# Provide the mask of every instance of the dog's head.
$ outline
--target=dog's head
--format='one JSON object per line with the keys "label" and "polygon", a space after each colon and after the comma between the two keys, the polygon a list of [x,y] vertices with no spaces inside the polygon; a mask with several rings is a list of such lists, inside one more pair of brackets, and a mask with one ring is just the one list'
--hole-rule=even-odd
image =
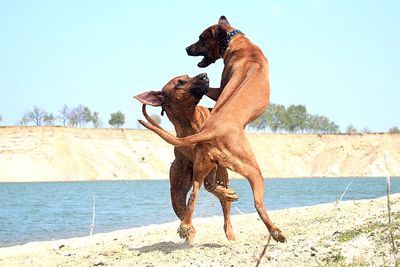
{"label": "dog's head", "polygon": [[215,62],[215,61],[221,57],[221,43],[227,36],[229,31],[233,30],[225,16],[221,16],[217,24],[211,26],[205,30],[201,33],[197,42],[187,47],[186,50],[189,56],[203,56],[203,59],[198,63],[198,67],[204,68]]}
{"label": "dog's head", "polygon": [[205,95],[207,93],[209,86],[209,80],[207,74],[203,73],[191,78],[187,75],[184,75],[176,77],[171,80],[163,87],[161,91],[151,91],[140,94],[134,97],[136,99],[145,104],[153,106],[161,106],[166,107],[174,105],[178,105],[181,107],[185,107],[196,106],[204,94]]}

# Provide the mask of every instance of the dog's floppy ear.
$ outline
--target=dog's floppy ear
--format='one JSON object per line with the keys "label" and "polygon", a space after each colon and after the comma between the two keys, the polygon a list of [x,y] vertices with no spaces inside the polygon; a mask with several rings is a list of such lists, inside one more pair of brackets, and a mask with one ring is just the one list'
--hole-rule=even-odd
{"label": "dog's floppy ear", "polygon": [[161,106],[163,102],[163,93],[160,91],[148,91],[150,92],[145,92],[136,96],[133,97],[141,102],[141,103],[153,106]]}
{"label": "dog's floppy ear", "polygon": [[226,17],[225,16],[221,16],[219,19],[218,24],[225,24],[229,26],[230,26],[230,25]]}

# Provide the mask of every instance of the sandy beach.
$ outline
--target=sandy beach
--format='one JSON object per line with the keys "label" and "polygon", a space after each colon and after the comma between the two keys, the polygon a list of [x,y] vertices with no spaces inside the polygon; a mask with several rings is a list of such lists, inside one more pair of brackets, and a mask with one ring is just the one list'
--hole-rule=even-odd
{"label": "sandy beach", "polygon": [[[190,245],[179,239],[176,230],[179,225],[178,221],[170,223],[123,230],[85,237],[43,242],[34,242],[18,246],[0,248],[0,266],[254,266],[269,238],[265,227],[255,214],[233,216],[232,220],[237,239],[236,241],[226,241],[223,230],[223,221],[221,217],[203,218],[195,218],[194,225],[197,230],[197,235],[194,243]],[[340,202],[338,206],[332,203],[308,207],[294,208],[271,212],[271,217],[287,235],[289,242],[282,244],[271,241],[261,262],[261,266],[339,266],[351,264],[357,266],[398,266],[400,262],[400,194],[391,195],[392,221],[391,228],[394,236],[397,252],[393,252],[387,222],[387,197],[377,199]]]}

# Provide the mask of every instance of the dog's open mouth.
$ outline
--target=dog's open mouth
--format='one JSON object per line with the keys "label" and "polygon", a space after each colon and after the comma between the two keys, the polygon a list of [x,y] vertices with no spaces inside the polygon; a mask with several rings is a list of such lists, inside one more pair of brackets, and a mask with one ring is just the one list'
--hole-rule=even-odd
{"label": "dog's open mouth", "polygon": [[214,60],[209,57],[207,56],[209,55],[203,55],[203,59],[198,63],[198,67],[203,68],[204,68],[215,62],[215,60]]}
{"label": "dog's open mouth", "polygon": [[196,44],[198,43],[195,43],[186,48],[186,51],[189,56],[203,56],[203,58],[197,65],[202,68],[206,67],[212,63],[216,62],[208,56],[207,52],[203,51],[198,51],[198,49],[196,49]]}

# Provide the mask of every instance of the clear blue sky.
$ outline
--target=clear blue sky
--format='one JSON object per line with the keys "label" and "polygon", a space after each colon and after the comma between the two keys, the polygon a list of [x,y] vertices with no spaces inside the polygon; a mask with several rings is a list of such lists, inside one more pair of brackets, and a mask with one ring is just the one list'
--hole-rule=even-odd
{"label": "clear blue sky", "polygon": [[[344,1],[301,0],[297,1],[76,1],[33,1],[5,0],[0,2],[0,113],[3,118],[2,125],[13,125],[20,120],[24,112],[36,105],[50,112],[57,113],[62,105],[75,106],[79,104],[87,105],[94,111],[99,111],[106,128],[111,113],[120,110],[126,115],[127,122],[125,127],[136,128],[136,119],[141,118],[140,104],[132,99],[135,94],[148,90],[161,88],[170,78],[182,74],[195,75],[204,71],[209,74],[212,86],[218,86],[223,65],[221,61],[205,69],[197,68],[198,58],[187,56],[184,48],[197,40],[199,32],[217,21],[220,15],[225,15],[233,26],[245,33],[251,40],[262,48],[270,63],[271,102],[287,105],[294,104],[305,104],[309,113],[324,115],[337,123],[343,132],[351,122],[358,130],[366,127],[372,131],[386,131],[393,126],[400,126],[400,1]],[[202,105],[213,106],[213,101],[202,101]]]}

